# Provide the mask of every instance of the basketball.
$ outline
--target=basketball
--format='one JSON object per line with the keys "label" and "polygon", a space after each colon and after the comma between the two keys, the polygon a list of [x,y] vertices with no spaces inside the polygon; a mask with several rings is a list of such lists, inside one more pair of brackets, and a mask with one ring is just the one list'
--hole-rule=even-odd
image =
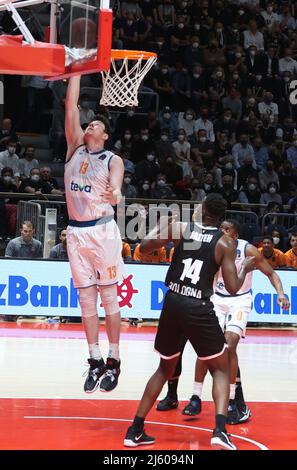
{"label": "basketball", "polygon": [[97,28],[96,24],[93,20],[82,17],[76,19],[72,22],[71,31],[72,43],[72,47],[80,48],[85,47],[89,49],[97,46],[96,40],[97,34]]}

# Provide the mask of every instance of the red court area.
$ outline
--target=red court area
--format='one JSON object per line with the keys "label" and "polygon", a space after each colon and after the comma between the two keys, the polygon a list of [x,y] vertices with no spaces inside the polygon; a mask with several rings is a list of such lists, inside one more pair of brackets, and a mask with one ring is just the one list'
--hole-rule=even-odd
{"label": "red court area", "polygon": [[[0,438],[0,450],[124,450],[123,441],[125,433],[137,406],[137,402],[133,401],[106,400],[10,399],[1,399]],[[251,403],[253,418],[247,423],[240,425],[228,427],[228,431],[232,434],[234,442],[239,450],[253,450],[296,449],[297,434],[296,425],[297,403]],[[195,418],[186,418],[179,413],[185,403],[180,403],[179,409],[164,413],[153,410],[147,418],[146,431],[157,439],[153,446],[140,446],[144,450],[204,450],[210,450],[210,443],[211,430],[208,425],[213,422],[213,404],[209,402],[204,402],[202,414]]]}

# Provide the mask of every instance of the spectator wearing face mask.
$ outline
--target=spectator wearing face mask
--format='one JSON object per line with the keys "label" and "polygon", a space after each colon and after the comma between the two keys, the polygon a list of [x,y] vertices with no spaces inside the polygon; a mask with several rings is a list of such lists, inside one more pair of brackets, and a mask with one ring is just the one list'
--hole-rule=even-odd
{"label": "spectator wearing face mask", "polygon": [[175,156],[168,155],[163,161],[161,164],[161,173],[165,175],[166,177],[167,184],[171,185],[174,189],[177,182],[183,179],[183,173],[182,168],[178,165],[177,165],[175,160]]}
{"label": "spectator wearing face mask", "polygon": [[243,163],[245,158],[248,157],[252,158],[252,165],[255,170],[256,170],[256,165],[254,151],[253,147],[249,144],[248,140],[248,136],[245,134],[241,134],[239,137],[239,143],[236,143],[232,148],[232,153],[234,160],[234,165],[236,169],[240,168]]}
{"label": "spectator wearing face mask", "polygon": [[279,70],[282,75],[285,72],[290,72],[292,76],[296,76],[297,74],[297,62],[293,57],[293,52],[291,48],[286,48],[284,51],[284,57],[279,60]]}
{"label": "spectator wearing face mask", "polygon": [[224,53],[224,49],[219,47],[219,44],[217,40],[213,39],[207,44],[209,44],[204,50],[204,63],[211,71],[218,67],[218,66],[223,67],[226,65],[226,58]]}
{"label": "spectator wearing face mask", "polygon": [[191,108],[189,108],[184,112],[180,112],[178,116],[178,121],[179,129],[183,129],[185,131],[186,135],[188,138],[194,134],[197,129],[198,122],[196,119],[196,115],[195,111]]}
{"label": "spectator wearing face mask", "polygon": [[261,55],[259,53],[258,49],[255,45],[251,45],[246,51],[245,64],[247,68],[247,72],[249,76],[250,75],[254,77],[258,75],[262,77],[265,71],[264,66]]}
{"label": "spectator wearing face mask", "polygon": [[280,22],[279,16],[274,10],[274,5],[272,2],[268,2],[266,6],[266,10],[263,9],[260,14],[263,18],[265,22],[265,29],[269,31],[275,24]]}
{"label": "spectator wearing face mask", "polygon": [[206,103],[208,99],[207,86],[206,81],[207,83],[207,78],[203,68],[201,64],[195,64],[192,69],[191,80],[191,97],[193,101],[193,107],[197,110],[202,105]]}
{"label": "spectator wearing face mask", "polygon": [[185,62],[188,67],[194,66],[192,65],[194,64],[199,64],[203,63],[203,52],[201,47],[200,49],[200,41],[199,36],[198,36],[194,34],[194,35],[190,37],[190,42],[189,46],[186,47],[185,52]]}
{"label": "spectator wearing face mask", "polygon": [[30,144],[26,145],[26,146],[23,154],[19,161],[20,174],[22,179],[29,177],[31,169],[34,168],[38,168],[39,164],[38,160],[34,157],[35,151],[35,147]]}
{"label": "spectator wearing face mask", "polygon": [[146,155],[150,152],[151,153],[155,153],[155,143],[151,137],[150,132],[147,126],[143,126],[140,131],[140,135],[138,140],[134,139],[132,143],[131,152],[131,160],[136,164]]}
{"label": "spectator wearing face mask", "polygon": [[219,140],[221,137],[222,132],[227,133],[228,139],[228,141],[235,143],[236,135],[236,122],[232,117],[232,110],[229,108],[225,108],[221,117],[215,121],[214,125],[214,129],[216,137]]}
{"label": "spectator wearing face mask", "polygon": [[231,88],[228,92],[227,96],[225,96],[222,100],[222,105],[223,109],[231,109],[232,114],[237,123],[240,119],[242,114],[242,101],[240,96],[240,92],[236,89],[235,88]]}
{"label": "spectator wearing face mask", "polygon": [[290,242],[291,250],[290,248],[287,252],[286,250],[285,256],[286,266],[295,269],[297,269],[297,232],[293,231],[295,232],[291,233]]}
{"label": "spectator wearing face mask", "polygon": [[185,199],[192,201],[201,202],[206,196],[205,190],[201,187],[201,183],[197,178],[193,178],[188,189],[186,190],[185,195]]}
{"label": "spectator wearing face mask", "polygon": [[140,198],[147,199],[151,198],[151,184],[150,180],[146,179],[144,179],[138,186],[138,197]]}
{"label": "spectator wearing face mask", "polygon": [[267,204],[271,202],[276,202],[280,204],[282,204],[282,199],[280,194],[279,193],[279,188],[277,184],[273,182],[270,182],[267,187],[267,191],[262,194],[261,196],[260,203],[263,204]]}
{"label": "spectator wearing face mask", "polygon": [[131,151],[133,139],[133,137],[131,129],[125,129],[120,137],[114,144],[114,149],[117,150],[121,150],[125,149],[127,151]]}
{"label": "spectator wearing face mask", "polygon": [[249,49],[251,46],[255,46],[258,50],[263,51],[264,51],[264,39],[263,34],[259,31],[258,30],[258,26],[256,21],[252,19],[249,23],[249,28],[243,32],[243,46],[245,50]]}
{"label": "spectator wearing face mask", "polygon": [[268,147],[264,145],[262,140],[260,137],[256,136],[253,140],[253,146],[256,164],[258,170],[262,170],[265,166],[266,162],[268,159],[269,155],[268,151]]}
{"label": "spectator wearing face mask", "polygon": [[176,110],[183,111],[187,108],[191,106],[191,77],[188,69],[181,60],[178,60],[175,65],[175,73],[174,71],[172,82],[174,90],[173,101],[174,99],[174,106]]}
{"label": "spectator wearing face mask", "polygon": [[282,139],[285,143],[291,143],[293,139],[293,137],[297,137],[296,123],[293,118],[288,115],[284,117],[283,124],[277,128],[276,132],[276,136],[278,139]]}
{"label": "spectator wearing face mask", "polygon": [[155,199],[171,199],[176,198],[176,195],[172,189],[167,183],[166,176],[163,174],[158,174],[152,190],[152,198]]}
{"label": "spectator wearing face mask", "polygon": [[86,94],[82,94],[80,98],[79,115],[80,120],[80,124],[82,127],[87,125],[94,119],[95,115],[94,111],[90,108],[90,97]]}
{"label": "spectator wearing face mask", "polygon": [[126,171],[125,170],[122,187],[121,191],[123,196],[127,198],[136,198],[137,196],[137,191],[136,187],[132,184],[132,174]]}
{"label": "spectator wearing face mask", "polygon": [[123,43],[124,48],[131,49],[135,49],[135,46],[138,40],[138,32],[137,23],[135,15],[131,12],[127,12],[126,16],[123,18],[121,27],[120,28],[119,37],[120,39]]}
{"label": "spectator wearing face mask", "polygon": [[173,90],[171,74],[168,63],[163,63],[155,72],[153,71],[153,75],[152,82],[154,91],[158,93],[160,101],[160,107],[162,107],[166,104],[171,104],[173,94]]}
{"label": "spectator wearing face mask", "polygon": [[263,143],[270,146],[272,141],[274,144],[276,140],[276,131],[275,127],[268,118],[266,118],[258,124],[258,132],[263,141]]}
{"label": "spectator wearing face mask", "polygon": [[271,122],[277,124],[278,120],[279,111],[277,103],[273,102],[273,94],[267,91],[264,95],[264,99],[258,105],[258,107],[261,119],[263,119],[268,116]]}
{"label": "spectator wearing face mask", "polygon": [[260,204],[261,196],[261,192],[259,187],[258,180],[256,177],[249,177],[245,188],[239,192],[239,202],[249,204]]}
{"label": "spectator wearing face mask", "polygon": [[17,154],[16,153],[17,144],[15,141],[9,140],[6,147],[6,150],[0,153],[0,170],[5,167],[10,167],[13,171],[15,177],[19,177],[20,175],[19,158]]}
{"label": "spectator wearing face mask", "polygon": [[200,110],[200,117],[196,122],[196,129],[197,131],[204,130],[206,131],[206,135],[207,139],[208,140],[212,143],[216,142],[215,141],[214,127],[212,122],[208,119],[208,109],[206,106],[202,106]]}
{"label": "spectator wearing face mask", "polygon": [[18,142],[18,139],[16,134],[14,130],[13,129],[12,121],[10,118],[6,117],[2,120],[0,127],[0,152],[5,151],[7,146],[7,143],[10,141],[14,142]]}
{"label": "spectator wearing face mask", "polygon": [[286,155],[287,153],[287,158],[291,163],[293,168],[297,169],[297,136],[294,136],[291,144],[287,150]]}
{"label": "spectator wearing face mask", "polygon": [[273,237],[273,242],[274,248],[275,248],[282,251],[286,250],[285,241],[282,233],[276,229],[273,229],[271,233],[272,239]]}
{"label": "spectator wearing face mask", "polygon": [[196,136],[192,139],[191,144],[192,144],[191,151],[192,160],[197,161],[197,159],[201,158],[205,167],[209,162],[214,160],[214,146],[207,137],[207,133],[205,129],[200,129],[196,134]]}
{"label": "spectator wearing face mask", "polygon": [[256,118],[260,117],[258,108],[258,104],[255,96],[248,96],[244,102],[243,109],[243,115],[246,116],[250,116],[252,115],[258,117]]}
{"label": "spectator wearing face mask", "polygon": [[232,209],[231,208],[232,203],[237,201],[238,199],[239,194],[237,190],[234,187],[233,179],[231,175],[225,174],[222,178],[222,187],[216,191],[221,194],[227,202],[228,204],[228,209]]}
{"label": "spectator wearing face mask", "polygon": [[279,177],[277,173],[274,169],[274,164],[272,160],[268,159],[265,164],[265,168],[260,171],[259,174],[259,179],[261,190],[263,191],[267,190],[270,183],[275,183],[279,189],[280,186]]}
{"label": "spectator wearing face mask", "polygon": [[145,158],[140,161],[136,166],[135,169],[135,173],[136,179],[140,185],[146,179],[150,181],[152,183],[155,179],[157,175],[160,171],[160,167],[155,154],[153,151],[148,151],[148,152],[145,156]]}
{"label": "spectator wearing face mask", "polygon": [[160,110],[159,115],[159,120],[161,132],[164,131],[162,130],[167,131],[170,142],[172,142],[176,140],[178,131],[178,113],[172,110],[169,106],[165,106],[164,108]]}
{"label": "spectator wearing face mask", "polygon": [[172,144],[169,139],[168,131],[164,129],[161,132],[160,138],[156,141],[156,154],[161,165],[165,160],[168,157],[174,158],[175,156],[174,148],[173,148]]}
{"label": "spectator wearing face mask", "polygon": [[[14,236],[16,231],[17,213],[17,204],[18,200],[14,198],[9,199],[8,197],[4,199],[0,198],[1,210],[0,208],[1,216],[0,221],[1,219],[0,225],[3,224],[2,230],[0,230],[1,238],[5,233],[5,235]],[[0,193],[4,192],[7,193],[18,193],[18,188],[15,182],[12,169],[8,167],[4,167],[1,172],[0,185]]]}
{"label": "spectator wearing face mask", "polygon": [[45,181],[42,181],[40,176],[40,172],[39,168],[33,168],[30,172],[30,177],[23,180],[19,188],[19,192],[22,193],[32,193],[36,195],[48,194],[52,194],[51,193],[53,189],[51,184]]}

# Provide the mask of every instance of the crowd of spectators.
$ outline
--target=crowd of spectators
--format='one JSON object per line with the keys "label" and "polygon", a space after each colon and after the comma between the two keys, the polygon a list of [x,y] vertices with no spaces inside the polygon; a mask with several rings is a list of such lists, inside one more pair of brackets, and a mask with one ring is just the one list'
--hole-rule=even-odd
{"label": "crowd of spectators", "polygon": [[[211,192],[218,192],[224,195],[230,208],[232,203],[251,204],[277,204],[280,212],[297,213],[297,107],[290,102],[290,82],[297,78],[297,1],[238,0],[131,0],[119,2],[114,0],[113,44],[114,48],[150,50],[158,53],[158,61],[142,83],[142,89],[159,95],[159,108],[157,112],[153,100],[147,100],[137,108],[128,108],[122,112],[107,109],[92,101],[92,97],[85,93],[80,96],[80,121],[83,128],[98,110],[109,118],[113,132],[107,147],[123,157],[125,172],[122,193],[128,198],[172,200],[177,199],[198,202]],[[6,116],[0,127],[0,191],[32,192],[37,196],[47,193],[64,194],[56,182],[50,167],[43,168],[34,157],[34,147],[30,145],[20,150],[17,131],[39,131],[40,122],[34,111],[50,101],[53,108],[53,119],[47,130],[51,138],[55,159],[63,162],[65,158],[64,109],[65,83],[57,83],[53,86],[41,79],[27,80],[23,90],[29,111],[27,120],[16,117],[15,124]],[[7,19],[3,16],[3,30],[8,33]],[[13,215],[9,214],[7,226],[13,227]],[[0,211],[5,211],[4,202],[0,197]],[[57,89],[64,90],[57,103]],[[12,204],[5,201],[7,215]],[[99,78],[92,76],[95,85]],[[252,209],[261,216],[258,208]]]}

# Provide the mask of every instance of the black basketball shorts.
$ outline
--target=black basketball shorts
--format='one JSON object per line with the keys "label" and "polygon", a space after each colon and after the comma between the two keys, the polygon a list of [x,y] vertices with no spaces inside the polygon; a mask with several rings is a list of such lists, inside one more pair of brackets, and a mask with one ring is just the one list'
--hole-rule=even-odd
{"label": "black basketball shorts", "polygon": [[200,300],[190,297],[183,296],[168,290],[165,297],[155,341],[155,349],[163,359],[171,359],[180,355],[186,341],[189,340],[200,359],[205,360],[211,359],[222,354],[227,346],[224,335],[221,329],[217,318],[213,309],[213,303],[209,300]]}

